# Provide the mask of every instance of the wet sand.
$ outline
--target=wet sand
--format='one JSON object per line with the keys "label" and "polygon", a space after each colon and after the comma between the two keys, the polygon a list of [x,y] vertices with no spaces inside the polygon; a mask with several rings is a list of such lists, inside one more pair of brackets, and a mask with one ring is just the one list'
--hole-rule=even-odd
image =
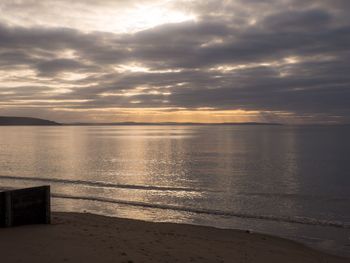
{"label": "wet sand", "polygon": [[126,262],[241,262],[281,262],[286,263],[293,262],[350,262],[350,259],[333,256],[308,248],[298,243],[280,238],[237,230],[225,230],[208,227],[165,223],[155,223],[107,217],[89,214],[67,213],[53,213],[51,225],[40,225],[24,226],[5,229],[0,229],[0,263],[17,262],[29,263],[48,262],[79,262],[83,263]]}

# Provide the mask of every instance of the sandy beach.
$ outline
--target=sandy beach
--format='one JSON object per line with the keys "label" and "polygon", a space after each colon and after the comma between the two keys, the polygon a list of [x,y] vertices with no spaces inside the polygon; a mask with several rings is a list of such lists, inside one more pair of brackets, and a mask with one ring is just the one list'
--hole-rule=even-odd
{"label": "sandy beach", "polygon": [[51,225],[38,225],[24,226],[4,229],[0,229],[0,251],[2,263],[15,262],[82,262],[86,263],[95,262],[228,262],[350,262],[347,259],[329,255],[306,247],[297,243],[279,238],[237,230],[225,230],[208,227],[163,223],[155,223],[107,217],[89,214],[67,213],[53,213]]}

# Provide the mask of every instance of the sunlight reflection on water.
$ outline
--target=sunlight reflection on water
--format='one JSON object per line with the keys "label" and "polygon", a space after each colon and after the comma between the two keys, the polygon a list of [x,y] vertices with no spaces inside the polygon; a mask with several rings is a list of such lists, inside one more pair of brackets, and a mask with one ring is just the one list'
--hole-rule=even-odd
{"label": "sunlight reflection on water", "polygon": [[[80,200],[54,198],[54,209],[69,211],[88,211],[101,214],[155,221],[165,221],[209,225],[227,228],[248,228],[304,240],[306,232],[312,243],[323,244],[344,251],[349,243],[349,230],[327,226],[327,222],[346,225],[350,224],[349,189],[350,156],[349,127],[244,126],[92,126],[82,127],[65,126],[61,127],[0,127],[0,186],[18,187],[45,184],[51,184],[53,193],[84,197]],[[296,223],[301,218],[306,218],[304,222],[315,220],[315,225]],[[120,202],[101,202],[101,199],[115,200]]]}

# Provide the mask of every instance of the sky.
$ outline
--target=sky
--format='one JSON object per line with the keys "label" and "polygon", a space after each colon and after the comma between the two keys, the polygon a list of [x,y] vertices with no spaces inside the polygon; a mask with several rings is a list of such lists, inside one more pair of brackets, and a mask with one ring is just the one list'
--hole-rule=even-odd
{"label": "sky", "polygon": [[275,122],[295,124],[324,123],[350,123],[350,0],[250,0],[214,1],[196,0],[137,0],[98,0],[0,0],[0,115],[37,117],[63,122],[167,122]]}

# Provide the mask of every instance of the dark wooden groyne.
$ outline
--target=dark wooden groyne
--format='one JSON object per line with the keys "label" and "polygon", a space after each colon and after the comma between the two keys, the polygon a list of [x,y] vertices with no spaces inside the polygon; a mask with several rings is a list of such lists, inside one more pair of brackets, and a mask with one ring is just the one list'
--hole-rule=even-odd
{"label": "dark wooden groyne", "polygon": [[30,188],[2,191],[0,193],[0,227],[9,227],[21,225],[32,224],[50,224],[51,218],[50,195],[50,186],[39,186]]}

